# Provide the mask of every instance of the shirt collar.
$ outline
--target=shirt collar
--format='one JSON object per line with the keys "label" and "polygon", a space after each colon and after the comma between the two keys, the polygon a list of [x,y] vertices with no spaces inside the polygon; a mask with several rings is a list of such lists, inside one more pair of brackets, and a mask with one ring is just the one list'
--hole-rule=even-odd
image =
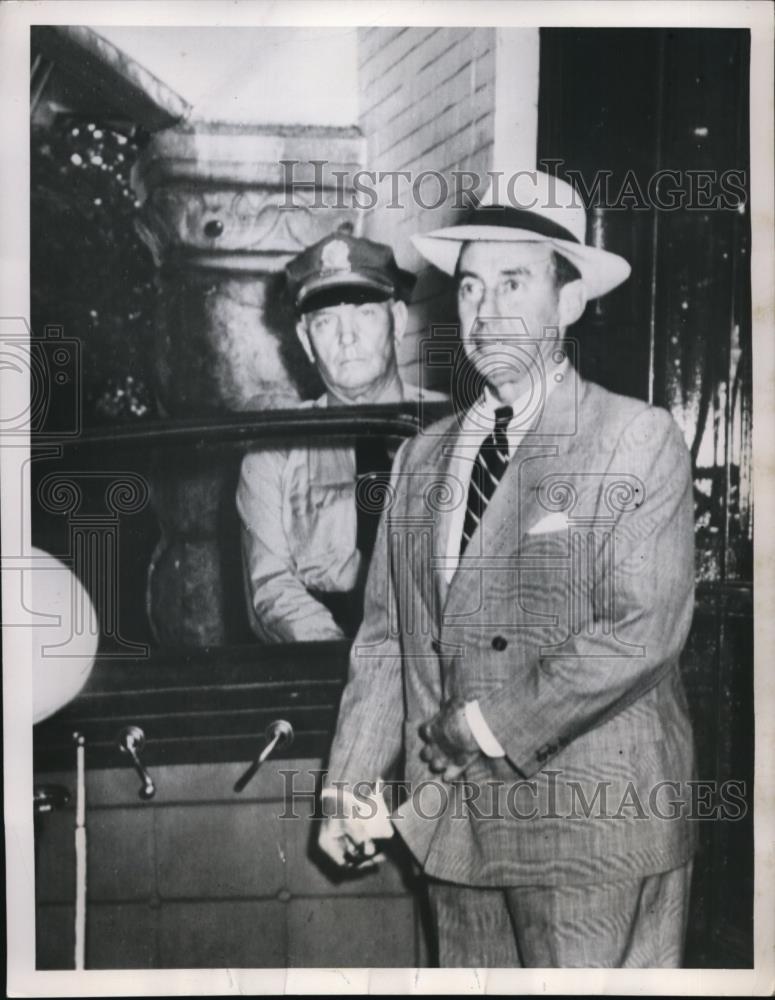
{"label": "shirt collar", "polygon": [[558,365],[553,367],[545,381],[543,396],[531,385],[510,404],[505,404],[498,400],[489,386],[485,385],[483,393],[474,404],[469,412],[474,419],[479,418],[490,427],[495,422],[495,411],[505,405],[511,405],[514,415],[509,425],[509,431],[514,427],[524,428],[545,402],[565,375],[570,365],[567,357]]}
{"label": "shirt collar", "polygon": [[402,402],[404,398],[403,382],[397,373],[395,378],[385,386],[377,397],[364,402],[360,404],[354,404],[349,400],[341,399],[329,390],[320,398],[319,405],[330,406],[359,405],[370,405]]}

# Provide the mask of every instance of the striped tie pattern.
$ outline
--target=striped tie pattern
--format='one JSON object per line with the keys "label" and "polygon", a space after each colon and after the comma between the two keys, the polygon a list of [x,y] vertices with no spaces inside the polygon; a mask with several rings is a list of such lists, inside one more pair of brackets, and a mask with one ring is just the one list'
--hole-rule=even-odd
{"label": "striped tie pattern", "polygon": [[473,465],[468,494],[465,520],[461,538],[460,555],[462,557],[508,464],[509,458],[508,443],[506,430],[513,416],[513,407],[506,406],[495,409],[495,424],[493,430],[483,442]]}

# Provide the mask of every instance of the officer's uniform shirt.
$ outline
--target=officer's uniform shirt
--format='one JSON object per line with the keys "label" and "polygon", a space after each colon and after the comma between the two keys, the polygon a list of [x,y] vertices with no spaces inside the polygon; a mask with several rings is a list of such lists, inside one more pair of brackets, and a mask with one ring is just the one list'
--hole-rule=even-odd
{"label": "officer's uniform shirt", "polygon": [[[357,521],[355,492],[356,474],[354,448],[344,447],[302,448],[265,449],[247,454],[243,460],[237,493],[237,505],[242,522],[243,558],[248,609],[254,632],[266,643],[338,639],[346,634],[322,599],[324,595],[353,592],[360,579],[361,557],[356,545]],[[444,395],[399,382],[373,403],[419,401],[420,395],[427,402],[445,399]],[[330,405],[327,396],[301,405],[313,407]]]}

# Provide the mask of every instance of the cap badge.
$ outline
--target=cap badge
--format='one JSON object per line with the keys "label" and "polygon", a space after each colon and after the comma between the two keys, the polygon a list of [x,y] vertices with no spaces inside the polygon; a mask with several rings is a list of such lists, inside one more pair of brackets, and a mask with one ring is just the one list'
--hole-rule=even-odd
{"label": "cap badge", "polygon": [[325,245],[322,250],[321,257],[321,263],[324,270],[336,270],[351,271],[350,257],[348,244],[341,240],[334,240]]}

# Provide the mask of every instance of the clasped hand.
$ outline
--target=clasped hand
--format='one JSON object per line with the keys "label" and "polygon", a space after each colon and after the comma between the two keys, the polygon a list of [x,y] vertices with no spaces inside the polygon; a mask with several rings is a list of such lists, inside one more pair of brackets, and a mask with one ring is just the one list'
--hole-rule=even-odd
{"label": "clasped hand", "polygon": [[390,839],[394,832],[382,794],[382,782],[378,781],[372,793],[359,801],[348,792],[328,793],[328,807],[333,813],[323,819],[317,843],[325,855],[338,866],[362,871],[375,868],[385,857],[375,842]]}
{"label": "clasped hand", "polygon": [[468,724],[465,711],[465,703],[456,697],[443,703],[438,713],[419,727],[419,734],[426,744],[420,752],[421,759],[429,765],[431,771],[438,774],[446,781],[454,781],[480,753],[480,748]]}

